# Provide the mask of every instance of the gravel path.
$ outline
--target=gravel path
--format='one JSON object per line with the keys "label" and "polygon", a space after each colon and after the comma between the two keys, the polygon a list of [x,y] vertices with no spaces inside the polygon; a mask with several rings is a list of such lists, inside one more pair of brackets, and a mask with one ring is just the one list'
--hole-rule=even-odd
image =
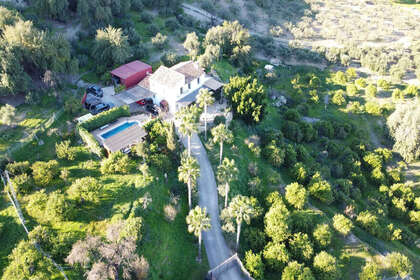
{"label": "gravel path", "polygon": [[[219,216],[217,187],[213,171],[205,149],[198,136],[194,134],[191,139],[191,151],[193,156],[197,158],[200,166],[200,177],[198,182],[199,190],[199,205],[202,207],[206,207],[211,219],[211,229],[208,231],[203,233],[203,239],[206,250],[209,265],[211,269],[215,267],[234,254],[228,247],[222,233]],[[219,280],[235,280],[246,279],[236,264],[217,278]],[[186,137],[182,137],[183,144],[187,148],[187,141]]]}

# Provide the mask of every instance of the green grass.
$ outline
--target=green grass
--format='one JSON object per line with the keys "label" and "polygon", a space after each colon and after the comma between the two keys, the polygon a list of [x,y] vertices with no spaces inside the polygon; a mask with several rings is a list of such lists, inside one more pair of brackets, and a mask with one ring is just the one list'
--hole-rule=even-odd
{"label": "green grass", "polygon": [[236,75],[238,71],[235,67],[231,65],[228,61],[223,59],[213,64],[214,69],[217,73],[222,81],[224,82],[228,82],[230,77]]}

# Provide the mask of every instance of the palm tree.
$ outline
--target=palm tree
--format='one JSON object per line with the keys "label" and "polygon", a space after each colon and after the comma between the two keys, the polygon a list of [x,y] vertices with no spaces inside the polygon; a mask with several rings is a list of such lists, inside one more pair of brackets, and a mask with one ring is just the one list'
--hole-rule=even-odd
{"label": "palm tree", "polygon": [[181,121],[179,128],[181,134],[188,137],[188,154],[190,157],[191,153],[191,137],[193,133],[198,131],[196,111],[188,107],[184,107],[184,108],[177,112],[176,118]]}
{"label": "palm tree", "polygon": [[213,104],[215,99],[214,98],[211,94],[209,90],[206,88],[201,88],[197,97],[197,101],[198,105],[202,108],[204,108],[204,112],[205,130],[205,140],[207,140],[207,106]]}
{"label": "palm tree", "polygon": [[223,145],[224,142],[230,143],[233,139],[233,135],[231,131],[230,130],[226,128],[225,124],[219,124],[218,126],[214,127],[211,131],[211,132],[213,136],[213,142],[215,143],[219,143],[220,147],[220,151],[219,162],[220,165],[222,163]]}
{"label": "palm tree", "polygon": [[200,206],[196,206],[195,208],[191,210],[186,218],[186,221],[188,225],[188,230],[191,234],[193,232],[195,236],[197,236],[199,241],[198,254],[198,259],[201,264],[201,247],[202,235],[202,231],[208,231],[211,227],[210,218],[206,211],[206,208],[200,208]]}
{"label": "palm tree", "polygon": [[180,181],[187,184],[188,188],[188,195],[189,209],[191,209],[191,196],[192,188],[195,184],[200,172],[199,166],[197,160],[194,158],[190,156],[186,156],[181,159],[181,166],[179,166],[178,171],[178,175],[179,181]]}
{"label": "palm tree", "polygon": [[236,250],[238,250],[242,223],[245,221],[248,225],[251,219],[259,215],[261,211],[260,210],[259,206],[257,206],[257,200],[253,197],[249,197],[240,195],[236,195],[232,200],[227,208],[223,209],[221,215],[221,219],[225,221],[224,230],[234,232],[235,230],[233,223],[234,221],[236,224],[236,231],[237,235],[236,240]]}
{"label": "palm tree", "polygon": [[228,195],[230,188],[229,184],[233,181],[237,179],[239,172],[236,166],[235,167],[235,163],[234,159],[230,160],[228,158],[224,158],[222,164],[218,166],[217,175],[218,180],[223,183],[225,184],[225,208],[227,207],[228,197]]}

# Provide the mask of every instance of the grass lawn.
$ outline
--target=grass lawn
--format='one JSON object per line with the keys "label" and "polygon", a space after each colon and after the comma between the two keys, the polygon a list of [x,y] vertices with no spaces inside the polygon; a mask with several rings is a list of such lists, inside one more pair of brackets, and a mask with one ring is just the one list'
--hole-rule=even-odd
{"label": "grass lawn", "polygon": [[229,63],[229,62],[225,60],[221,60],[213,64],[214,69],[217,73],[222,81],[224,82],[228,82],[230,77],[235,75],[236,73],[237,75],[238,70]]}

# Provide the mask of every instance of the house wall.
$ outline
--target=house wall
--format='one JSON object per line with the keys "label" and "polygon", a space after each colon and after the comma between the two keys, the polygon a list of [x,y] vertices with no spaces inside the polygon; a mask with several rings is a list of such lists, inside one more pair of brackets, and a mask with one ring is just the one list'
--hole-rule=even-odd
{"label": "house wall", "polygon": [[125,79],[121,79],[121,83],[124,84],[127,89],[132,87],[136,85],[143,79],[146,77],[147,73],[152,73],[152,69],[151,67],[140,71],[139,71]]}

